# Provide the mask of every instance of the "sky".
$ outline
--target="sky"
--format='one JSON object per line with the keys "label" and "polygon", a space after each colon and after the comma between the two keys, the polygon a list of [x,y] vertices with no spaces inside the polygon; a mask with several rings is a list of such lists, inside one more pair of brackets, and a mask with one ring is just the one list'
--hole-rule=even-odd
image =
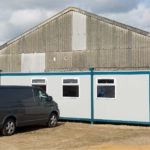
{"label": "sky", "polygon": [[85,10],[96,14],[102,16],[112,19],[125,24],[139,28],[146,31],[150,32],[150,0],[0,0],[0,45],[1,45],[10,40],[14,38],[38,24],[51,17],[59,12],[64,9],[71,6],[78,7]]}

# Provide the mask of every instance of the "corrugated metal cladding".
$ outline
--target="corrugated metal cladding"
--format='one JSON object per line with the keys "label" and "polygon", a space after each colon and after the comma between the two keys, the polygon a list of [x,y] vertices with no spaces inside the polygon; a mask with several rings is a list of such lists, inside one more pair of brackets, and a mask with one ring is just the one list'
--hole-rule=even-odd
{"label": "corrugated metal cladding", "polygon": [[[88,70],[89,67],[94,67],[98,70],[136,70],[141,69],[145,70],[150,69],[150,38],[149,33],[105,18],[98,16],[76,8],[68,8],[41,24],[23,34],[17,38],[13,40],[8,42],[0,47],[0,69],[4,72],[19,72],[52,71],[75,70]],[[29,55],[30,62],[31,62],[35,65],[28,69],[27,69],[25,61]],[[39,63],[42,63],[41,68],[35,69],[39,64],[35,62],[39,60],[39,53],[45,54],[43,59],[42,57]],[[26,59],[23,57],[26,56]]]}
{"label": "corrugated metal cladding", "polygon": [[21,61],[21,72],[44,72],[45,70],[45,63],[42,62],[45,62],[45,53],[30,53],[28,54],[22,54]]}
{"label": "corrugated metal cladding", "polygon": [[72,21],[72,50],[86,50],[86,15],[76,12],[73,12]]}

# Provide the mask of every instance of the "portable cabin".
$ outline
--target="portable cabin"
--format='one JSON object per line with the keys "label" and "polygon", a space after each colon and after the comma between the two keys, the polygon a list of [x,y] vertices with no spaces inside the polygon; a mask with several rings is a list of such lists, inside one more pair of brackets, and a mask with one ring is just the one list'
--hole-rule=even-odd
{"label": "portable cabin", "polygon": [[91,123],[96,122],[125,123],[150,124],[150,37],[148,32],[108,19],[85,11],[78,8],[69,7],[56,15],[26,32],[14,39],[9,41],[0,47],[0,68],[1,72],[0,77],[0,85],[28,85],[41,86],[48,94],[52,96],[59,105],[61,119],[91,121]]}

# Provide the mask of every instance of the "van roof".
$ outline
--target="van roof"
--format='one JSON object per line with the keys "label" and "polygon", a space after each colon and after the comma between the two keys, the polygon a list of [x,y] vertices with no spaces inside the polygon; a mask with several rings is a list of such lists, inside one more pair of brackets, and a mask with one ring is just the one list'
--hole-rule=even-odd
{"label": "van roof", "polygon": [[33,86],[25,86],[13,85],[3,85],[1,86],[0,87],[1,88],[31,88]]}

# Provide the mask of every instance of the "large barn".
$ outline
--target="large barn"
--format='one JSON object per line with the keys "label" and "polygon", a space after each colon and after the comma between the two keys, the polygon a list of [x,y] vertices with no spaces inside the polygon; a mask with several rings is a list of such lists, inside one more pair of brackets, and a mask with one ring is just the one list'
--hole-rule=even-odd
{"label": "large barn", "polygon": [[1,85],[36,85],[40,86],[58,102],[60,108],[61,119],[94,121],[104,122],[135,123],[150,124],[150,39],[150,33],[94,14],[88,12],[80,9],[71,7],[66,9],[40,24],[17,37],[0,46],[0,55]]}
{"label": "large barn", "polygon": [[92,66],[98,70],[125,70],[123,69],[131,70],[140,69],[149,70],[150,66],[150,38],[149,33],[136,28],[119,23],[115,21],[104,18],[77,8],[68,8],[30,30],[24,33],[18,37],[11,40],[0,47],[0,69],[4,72],[44,72],[66,70],[88,70],[88,68]]}

